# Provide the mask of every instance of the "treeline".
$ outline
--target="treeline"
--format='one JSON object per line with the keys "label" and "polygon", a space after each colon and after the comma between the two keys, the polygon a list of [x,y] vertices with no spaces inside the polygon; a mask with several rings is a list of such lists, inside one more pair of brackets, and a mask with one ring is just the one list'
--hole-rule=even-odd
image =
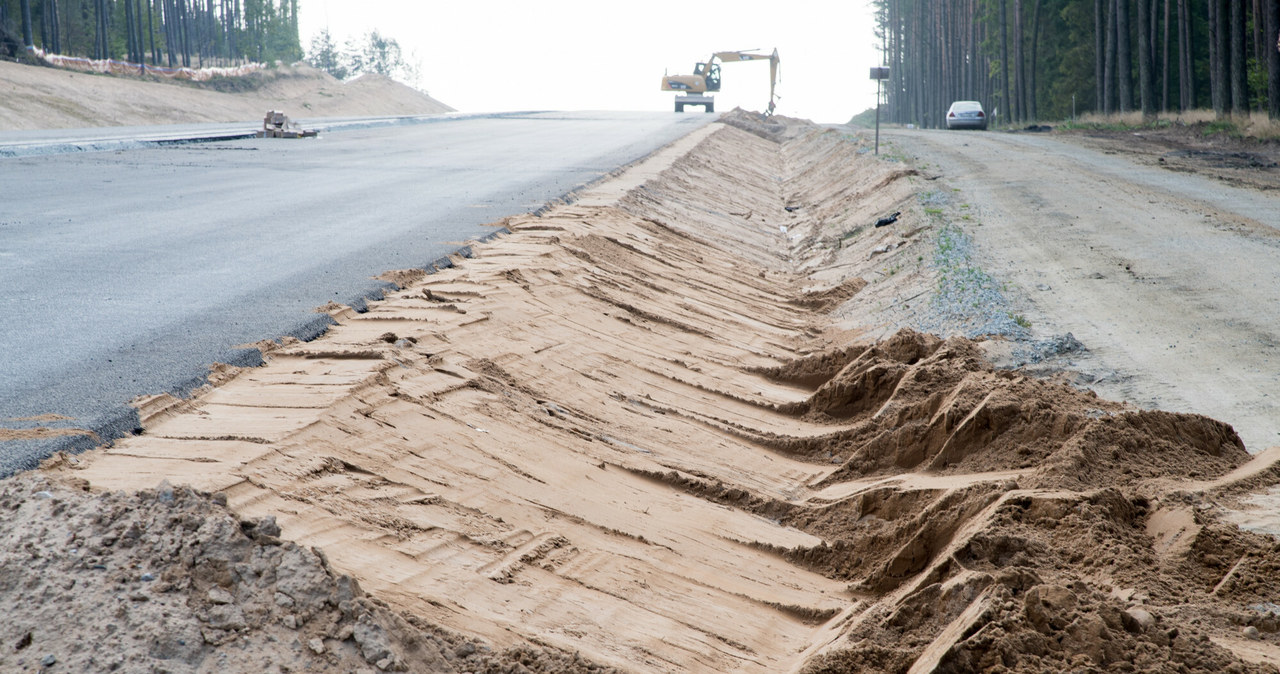
{"label": "treeline", "polygon": [[1083,112],[1118,113],[1141,111],[1147,119],[1159,113],[1211,107],[1220,119],[1257,110],[1280,118],[1280,52],[1276,51],[1280,22],[1280,0],[874,0],[878,15],[878,35],[891,76],[887,83],[887,118],[894,122],[938,128],[952,100],[979,100],[990,113],[998,108],[1001,121],[1018,123],[1042,119],[1064,119]]}
{"label": "treeline", "polygon": [[420,67],[416,60],[406,57],[397,40],[375,29],[361,37],[352,37],[340,48],[326,27],[313,37],[304,59],[313,66],[343,80],[369,73],[387,76],[412,86],[420,86]]}
{"label": "treeline", "polygon": [[298,0],[0,0],[0,46],[14,55],[25,46],[38,46],[47,52],[98,59],[120,59],[154,65],[193,67],[214,66],[252,62],[267,63],[279,60],[292,63],[302,57],[298,26]]}

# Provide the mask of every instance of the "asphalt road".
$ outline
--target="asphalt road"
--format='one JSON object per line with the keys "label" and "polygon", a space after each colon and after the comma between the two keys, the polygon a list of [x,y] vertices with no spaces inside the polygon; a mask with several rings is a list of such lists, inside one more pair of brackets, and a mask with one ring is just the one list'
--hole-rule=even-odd
{"label": "asphalt road", "polygon": [[[0,476],[31,467],[55,450],[86,448],[136,430],[138,418],[129,401],[140,395],[168,392],[183,395],[202,383],[211,363],[255,364],[260,353],[236,346],[288,335],[311,339],[325,329],[327,317],[314,309],[331,301],[358,306],[389,286],[372,278],[389,269],[424,268],[469,240],[492,233],[495,219],[533,210],[709,122],[715,116],[662,113],[543,113],[438,118],[428,123],[341,129],[308,140],[246,140],[180,145],[140,145],[113,137],[115,151],[71,152],[52,135],[53,154],[33,153],[29,134],[20,156],[0,156],[0,429]],[[15,439],[13,430],[39,427],[87,429],[97,434]]]}

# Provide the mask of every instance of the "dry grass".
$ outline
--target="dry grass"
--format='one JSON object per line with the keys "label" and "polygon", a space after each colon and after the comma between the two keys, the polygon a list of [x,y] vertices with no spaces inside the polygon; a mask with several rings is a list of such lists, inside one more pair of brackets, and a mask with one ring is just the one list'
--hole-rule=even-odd
{"label": "dry grass", "polygon": [[[1253,112],[1245,116],[1227,118],[1220,123],[1231,124],[1240,135],[1265,139],[1280,139],[1280,120],[1271,120],[1266,113]],[[1139,128],[1152,125],[1144,121],[1141,112],[1134,111],[1121,114],[1104,115],[1093,113],[1087,113],[1079,116],[1073,123],[1086,126],[1091,125],[1124,128]],[[1176,112],[1162,113],[1158,115],[1156,125],[1169,124],[1181,124],[1190,125],[1203,123],[1208,125],[1219,121],[1212,109],[1194,109],[1184,113]]]}

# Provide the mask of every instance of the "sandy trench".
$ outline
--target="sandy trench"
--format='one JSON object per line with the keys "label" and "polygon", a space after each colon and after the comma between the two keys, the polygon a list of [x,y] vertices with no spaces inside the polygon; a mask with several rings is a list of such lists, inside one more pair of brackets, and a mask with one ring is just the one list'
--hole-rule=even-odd
{"label": "sandy trench", "polygon": [[[417,671],[559,671],[606,665],[628,671],[1275,671],[1280,654],[1280,544],[1226,522],[1234,508],[1277,481],[1276,451],[1251,458],[1233,428],[1199,415],[1138,410],[1063,384],[989,366],[978,343],[891,329],[907,290],[928,284],[933,225],[916,198],[929,176],[866,156],[866,140],[791,120],[768,124],[740,114],[689,137],[565,205],[503,222],[513,233],[474,247],[474,257],[414,281],[362,314],[334,308],[339,325],[315,342],[281,344],[262,368],[243,370],[191,401],[147,400],[145,434],[75,457],[61,457],[10,489],[8,534],[22,518],[56,520],[92,493],[145,491],[137,499],[164,511],[167,485],[191,485],[175,500],[194,510],[228,508],[258,545],[320,550],[335,579],[349,573],[369,595],[362,613],[318,590],[312,612],[261,609],[262,625],[222,620],[209,607],[253,606],[266,572],[202,575],[199,553],[161,589],[132,581],[142,595],[185,599],[203,645],[163,661],[173,671],[285,670],[254,637],[270,631],[295,668],[342,667],[342,656],[372,668]],[[67,647],[51,629],[15,623],[0,627],[0,644],[29,644],[0,651],[0,667]],[[417,628],[479,641],[426,659]],[[107,571],[119,549],[96,540],[46,555],[70,559],[89,551]],[[393,636],[384,649],[345,622],[374,621]],[[3,545],[6,572],[17,574],[23,547]],[[538,656],[481,662],[486,654],[533,648]],[[25,596],[22,583],[0,584],[4,604]],[[59,659],[84,664],[104,654],[84,648]],[[253,645],[253,666],[230,650],[238,638]],[[155,664],[157,650],[142,648],[127,662]],[[869,225],[892,210],[904,215],[890,228]],[[137,573],[167,561],[132,557]]]}

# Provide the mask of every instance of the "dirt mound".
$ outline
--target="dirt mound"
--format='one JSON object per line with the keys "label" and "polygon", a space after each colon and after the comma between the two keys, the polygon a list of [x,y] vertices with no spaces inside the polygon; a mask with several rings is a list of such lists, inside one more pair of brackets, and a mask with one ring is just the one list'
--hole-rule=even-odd
{"label": "dirt mound", "polygon": [[1026,487],[1086,489],[1103,485],[1129,484],[1170,476],[1213,478],[1223,475],[1250,458],[1238,437],[1229,426],[1202,416],[1133,410],[1072,387],[990,367],[976,343],[962,338],[946,340],[905,329],[887,341],[857,349],[843,348],[762,372],[783,381],[817,387],[805,400],[776,407],[779,411],[840,428],[817,436],[761,438],[776,447],[805,456],[836,457],[845,465],[826,479],[826,484],[905,470],[925,470],[942,474],[1021,470]]}
{"label": "dirt mound", "polygon": [[305,64],[278,67],[239,78],[225,78],[210,83],[198,84],[91,74],[0,61],[0,130],[69,128],[207,122],[259,122],[265,110],[280,109],[295,118],[432,114],[453,110],[423,93],[383,77],[369,75],[345,83]]}
{"label": "dirt mound", "polygon": [[[244,521],[226,510],[224,495],[210,496],[182,487],[96,495],[29,474],[0,482],[0,605],[20,608],[0,624],[0,670],[31,671],[56,667],[61,671],[146,671],[197,672],[264,671],[353,672],[360,671],[471,672],[508,671],[517,664],[537,673],[605,671],[570,655],[527,647],[505,652],[401,616],[362,591],[354,578],[333,573],[323,553],[282,540],[274,518]],[[67,631],[61,621],[68,615],[80,616],[77,630]]]}
{"label": "dirt mound", "polygon": [[761,113],[748,111],[737,107],[721,116],[719,121],[730,126],[742,129],[767,140],[780,143],[793,139],[812,130],[812,124],[806,121],[779,115],[767,116]]}

